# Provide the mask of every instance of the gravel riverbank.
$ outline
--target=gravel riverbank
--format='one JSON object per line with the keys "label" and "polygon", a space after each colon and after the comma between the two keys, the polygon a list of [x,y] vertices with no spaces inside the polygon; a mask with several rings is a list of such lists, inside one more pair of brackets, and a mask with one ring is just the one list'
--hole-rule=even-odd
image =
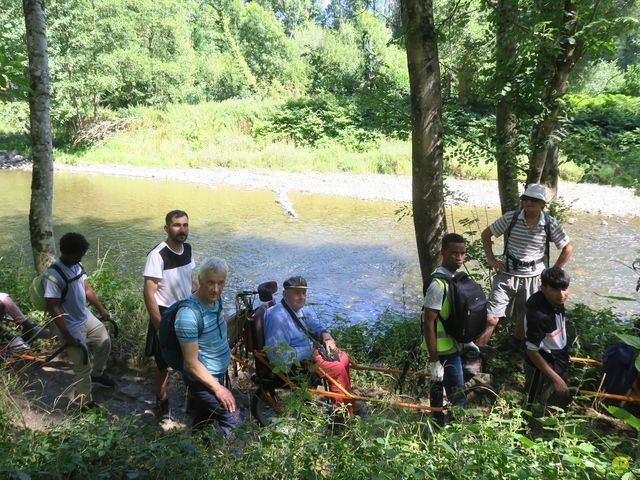
{"label": "gravel riverbank", "polygon": [[[56,164],[55,170],[60,172],[81,173],[174,180],[207,185],[213,188],[222,185],[253,189],[269,189],[281,194],[288,191],[315,193],[348,197],[366,200],[379,199],[401,202],[411,201],[411,177],[372,174],[330,173],[311,172],[307,173],[295,173],[261,169],[238,169],[216,168],[189,169],[140,167],[134,166],[102,164],[68,165]],[[559,197],[575,212],[593,213],[616,216],[640,216],[640,197],[635,195],[633,189],[589,184],[562,182],[559,188]],[[446,184],[455,195],[466,198],[463,204],[484,207],[499,207],[499,199],[496,181],[447,179]]]}

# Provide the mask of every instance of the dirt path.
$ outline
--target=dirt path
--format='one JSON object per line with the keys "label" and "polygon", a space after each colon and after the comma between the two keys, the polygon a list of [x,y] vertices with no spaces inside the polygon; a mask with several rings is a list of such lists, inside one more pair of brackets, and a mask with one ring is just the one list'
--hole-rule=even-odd
{"label": "dirt path", "polygon": [[[10,359],[13,369],[18,375],[18,390],[23,392],[20,397],[14,398],[20,410],[20,422],[29,429],[42,430],[59,423],[64,417],[78,414],[77,406],[71,402],[73,395],[73,373],[71,364],[63,353],[46,365],[20,360]],[[103,405],[110,415],[120,417],[132,415],[151,425],[157,424],[153,411],[155,400],[152,380],[154,371],[152,365],[141,368],[132,368],[119,363],[111,363],[107,370],[116,379],[117,385],[112,389],[94,385],[92,392],[94,400]],[[175,421],[158,427],[165,430],[173,428],[186,430],[192,421],[186,413],[186,389],[178,373],[174,373],[170,376],[169,395],[172,412]],[[232,384],[238,387],[232,389],[244,421],[250,418],[250,398],[252,391],[250,380],[240,371],[240,377],[232,380]]]}

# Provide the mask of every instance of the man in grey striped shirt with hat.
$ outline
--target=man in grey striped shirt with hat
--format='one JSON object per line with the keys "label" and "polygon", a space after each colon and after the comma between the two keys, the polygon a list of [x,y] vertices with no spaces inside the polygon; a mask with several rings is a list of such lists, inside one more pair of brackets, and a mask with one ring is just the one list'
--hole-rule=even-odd
{"label": "man in grey striped shirt with hat", "polygon": [[[553,242],[561,252],[553,266],[561,268],[567,263],[573,251],[573,246],[562,225],[554,218],[542,211],[547,202],[546,186],[539,184],[530,184],[521,197],[522,205],[521,209],[505,213],[482,232],[481,237],[487,259],[492,268],[496,270],[488,303],[487,329],[475,343],[480,347],[486,346],[500,318],[506,316],[508,306],[513,302],[516,317],[515,340],[524,341],[524,322],[525,304],[528,298],[540,289],[540,275],[549,263],[549,243]],[[499,237],[504,235],[505,248],[502,260],[496,259],[492,247],[492,237]]]}

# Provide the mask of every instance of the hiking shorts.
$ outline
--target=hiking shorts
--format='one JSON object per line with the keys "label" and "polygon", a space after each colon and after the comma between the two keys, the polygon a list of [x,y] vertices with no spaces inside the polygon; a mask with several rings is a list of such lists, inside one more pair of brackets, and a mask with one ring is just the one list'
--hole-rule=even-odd
{"label": "hiking shorts", "polygon": [[499,272],[493,279],[491,292],[488,300],[487,309],[488,316],[498,318],[507,316],[507,310],[510,305],[517,311],[524,313],[526,304],[529,297],[540,289],[540,275],[529,277],[519,277],[503,272]]}
{"label": "hiking shorts", "polygon": [[[161,351],[158,334],[150,318],[149,320],[145,349],[145,355],[154,357],[156,365],[159,370],[167,370],[169,366],[163,357]],[[159,306],[160,316],[168,307]]]}

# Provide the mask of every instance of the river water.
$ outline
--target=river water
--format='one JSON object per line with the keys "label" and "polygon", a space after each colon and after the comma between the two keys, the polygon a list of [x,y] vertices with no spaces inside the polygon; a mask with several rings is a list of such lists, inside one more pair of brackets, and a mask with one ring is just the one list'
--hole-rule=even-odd
{"label": "river water", "polygon": [[[55,173],[54,220],[56,239],[68,231],[79,231],[88,238],[91,248],[83,263],[89,271],[96,266],[97,259],[105,256],[124,275],[141,275],[146,253],[164,238],[164,213],[177,207],[190,214],[190,239],[197,261],[214,254],[226,258],[231,270],[224,296],[225,304],[232,306],[235,290],[253,288],[262,281],[273,279],[280,283],[291,274],[306,276],[310,286],[308,299],[319,314],[327,319],[337,315],[359,322],[371,320],[386,310],[409,315],[419,310],[421,287],[412,221],[409,217],[398,222],[397,203],[385,201],[366,201],[323,195],[296,193],[288,194],[300,218],[292,219],[275,202],[276,194],[268,190],[257,191],[218,187],[214,189],[189,183],[83,174]],[[637,275],[625,266],[640,255],[640,218],[612,218],[578,214],[573,216],[575,223],[564,225],[575,245],[574,255],[567,267],[573,278],[570,302],[582,302],[594,307],[613,305],[622,313],[637,313],[640,303],[608,300],[599,294],[632,297]],[[0,252],[4,262],[30,264],[28,221],[31,172],[3,171],[0,175],[0,198],[2,222]],[[457,207],[448,211],[449,227],[460,218],[480,216],[480,229],[499,215],[498,210]],[[466,230],[457,224],[456,230],[462,234]],[[557,257],[557,251],[552,245],[552,258]]]}

